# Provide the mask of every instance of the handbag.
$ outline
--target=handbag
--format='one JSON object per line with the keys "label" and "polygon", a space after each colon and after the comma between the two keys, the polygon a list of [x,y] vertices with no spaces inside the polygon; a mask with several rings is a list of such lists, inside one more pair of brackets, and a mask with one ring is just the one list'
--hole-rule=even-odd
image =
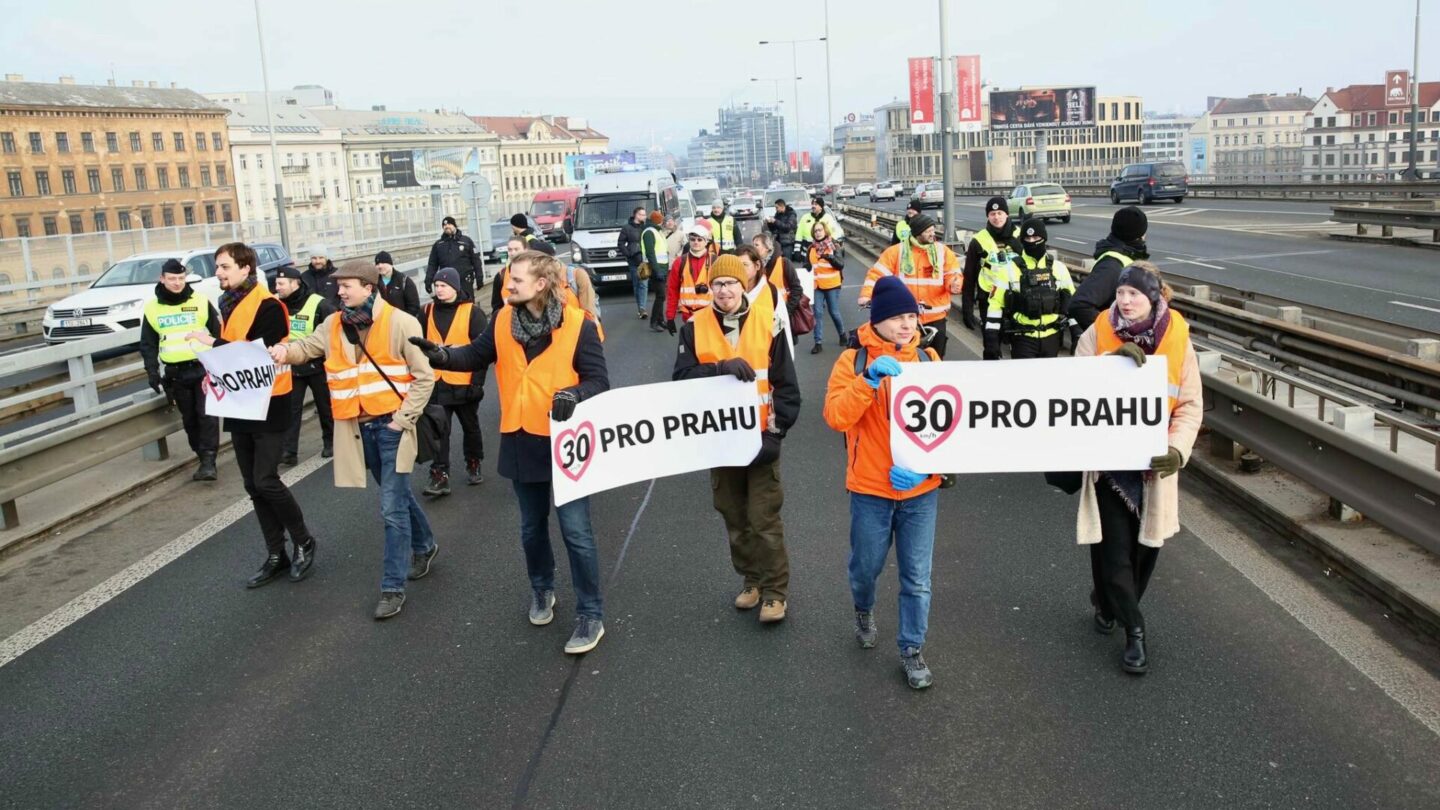
{"label": "handbag", "polygon": [[797,305],[793,313],[789,313],[792,332],[798,336],[812,333],[815,327],[815,314],[811,300],[802,293],[799,297]]}
{"label": "handbag", "polygon": [[[442,427],[448,420],[448,415],[443,407],[427,401],[416,423],[416,432],[417,446],[416,463],[429,463],[437,459]],[[399,399],[403,402],[405,398],[382,368],[369,353],[363,341],[359,340],[358,330],[347,324],[342,327],[349,341],[358,347],[363,355],[372,365]]]}
{"label": "handbag", "polygon": [[651,276],[651,268],[649,262],[642,262],[637,269],[637,276],[640,281],[648,280]]}

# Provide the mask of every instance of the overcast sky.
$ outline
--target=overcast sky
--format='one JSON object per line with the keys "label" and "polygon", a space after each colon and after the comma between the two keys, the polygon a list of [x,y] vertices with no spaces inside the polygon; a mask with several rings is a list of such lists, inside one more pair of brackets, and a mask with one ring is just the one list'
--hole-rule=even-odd
{"label": "overcast sky", "polygon": [[[457,108],[473,115],[548,113],[584,116],[618,147],[658,143],[680,154],[695,131],[713,125],[719,105],[775,102],[775,82],[749,80],[779,78],[783,110],[794,106],[790,45],[760,46],[757,40],[819,38],[825,30],[822,0],[666,0],[625,5],[611,0],[480,0],[415,3],[374,0],[260,0],[272,90],[316,83],[332,89],[342,107],[386,104],[390,110]],[[1207,96],[1294,91],[1317,97],[1328,86],[1382,82],[1384,70],[1411,65],[1414,0],[1189,0],[1030,0],[1018,4],[948,0],[951,53],[980,53],[985,82],[1002,86],[1094,84],[1100,94],[1140,94],[1149,110],[1199,112]],[[79,82],[153,80],[203,91],[259,89],[261,78],[252,1],[115,0],[0,0],[0,67],[35,82],[73,74]],[[834,114],[864,113],[906,94],[906,57],[939,54],[938,5],[930,0],[829,0]],[[798,44],[799,106],[805,148],[816,148],[825,139],[826,75],[824,43]],[[1423,12],[1421,77],[1433,81],[1440,72],[1440,2],[1424,0]]]}

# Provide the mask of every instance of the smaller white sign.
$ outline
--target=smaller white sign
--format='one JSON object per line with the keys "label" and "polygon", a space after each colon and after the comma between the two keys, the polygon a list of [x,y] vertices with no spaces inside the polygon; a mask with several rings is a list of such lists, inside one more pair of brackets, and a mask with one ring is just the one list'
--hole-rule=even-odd
{"label": "smaller white sign", "polygon": [[815,298],[815,286],[814,273],[810,269],[796,265],[795,269],[805,296],[813,302]]}
{"label": "smaller white sign", "polygon": [[1150,458],[1166,453],[1169,415],[1166,357],[1152,356],[1142,368],[1123,357],[1060,358],[989,361],[906,363],[902,374],[889,378],[891,410],[891,450],[895,464],[919,473],[981,473],[1148,469]]}
{"label": "smaller white sign", "polygon": [[552,484],[556,506],[599,492],[639,481],[717,467],[749,465],[761,448],[759,393],[754,383],[744,383],[731,376],[724,376],[615,388],[578,404],[570,420],[562,423],[551,420],[552,456]]}
{"label": "smaller white sign", "polygon": [[208,373],[202,383],[205,399],[205,412],[207,416],[251,420],[264,420],[267,415],[276,374],[285,367],[277,367],[260,339],[247,342],[234,342],[199,353],[198,358]]}

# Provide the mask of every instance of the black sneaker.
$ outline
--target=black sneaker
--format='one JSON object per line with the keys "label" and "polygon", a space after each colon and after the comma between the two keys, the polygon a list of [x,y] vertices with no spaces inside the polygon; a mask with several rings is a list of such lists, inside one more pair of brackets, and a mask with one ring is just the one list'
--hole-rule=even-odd
{"label": "black sneaker", "polygon": [[398,614],[401,610],[406,597],[404,592],[384,591],[375,609],[374,616],[375,620],[382,620],[390,618]]}
{"label": "black sneaker", "polygon": [[427,575],[430,569],[433,560],[438,552],[438,542],[432,541],[432,548],[425,554],[412,554],[412,560],[410,569],[407,575],[407,580],[417,580]]}
{"label": "black sneaker", "polygon": [[923,689],[929,687],[933,682],[933,676],[922,656],[920,649],[914,647],[902,649],[901,656],[902,668],[906,676],[908,685],[914,689]]}
{"label": "black sneaker", "polygon": [[582,654],[588,652],[597,646],[605,631],[601,620],[584,616],[578,616],[575,623],[575,627],[571,637],[565,645],[564,651],[568,654]]}
{"label": "black sneaker", "polygon": [[862,649],[869,649],[874,648],[877,642],[878,631],[872,612],[857,610],[855,614],[855,634],[857,642]]}

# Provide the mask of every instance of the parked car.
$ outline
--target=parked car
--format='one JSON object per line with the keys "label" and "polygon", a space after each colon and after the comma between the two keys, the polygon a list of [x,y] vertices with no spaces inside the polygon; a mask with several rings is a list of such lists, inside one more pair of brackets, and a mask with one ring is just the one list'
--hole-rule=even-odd
{"label": "parked car", "polygon": [[1010,212],[1020,220],[1032,217],[1044,219],[1057,219],[1065,223],[1071,222],[1071,197],[1060,185],[1052,183],[1033,183],[1035,184],[1017,186],[1011,193],[1008,202]]}
{"label": "parked car", "polygon": [[736,196],[730,204],[730,213],[736,220],[745,219],[753,219],[759,217],[760,199],[752,196]]}
{"label": "parked car", "polygon": [[943,207],[945,197],[942,183],[921,183],[916,186],[913,198],[918,200],[921,208],[936,208]]}
{"label": "parked car", "polygon": [[873,188],[870,193],[870,197],[872,201],[890,200],[891,201],[895,200],[897,196],[897,190],[894,184],[887,181],[881,181],[874,184]]}
{"label": "parked car", "polygon": [[[481,248],[483,258],[486,263],[497,262],[503,265],[508,259],[507,243],[513,233],[509,219],[505,218],[497,220],[490,225],[489,245]],[[541,233],[541,229],[535,218],[527,213],[526,218],[529,228],[537,234]]]}
{"label": "parked car", "polygon": [[837,198],[842,199],[851,199],[855,198],[857,193],[855,187],[851,185],[840,185],[837,195]]}
{"label": "parked car", "polygon": [[1133,199],[1143,206],[1157,200],[1171,199],[1180,204],[1188,192],[1188,178],[1184,165],[1174,161],[1164,162],[1131,164],[1124,167],[1120,175],[1113,180],[1110,187],[1110,202],[1118,205],[1124,199]]}
{"label": "parked car", "polygon": [[554,242],[564,242],[568,240],[569,230],[573,229],[573,221],[576,205],[580,192],[579,188],[561,188],[538,191],[535,195],[528,215],[538,224],[537,233],[542,233],[547,240]]}
{"label": "parked car", "polygon": [[[152,298],[163,266],[170,259],[177,259],[190,271],[189,280],[195,290],[216,305],[221,291],[215,275],[214,246],[180,251],[155,251],[132,255],[110,266],[85,290],[66,297],[48,307],[42,319],[42,335],[46,343],[55,344],[122,332],[140,325],[145,304]],[[272,290],[275,270],[292,260],[282,245],[267,243],[250,245],[256,250],[261,279]]]}
{"label": "parked car", "polygon": [[857,195],[862,195],[869,197],[873,190],[873,183],[861,183],[857,185],[855,190]]}

